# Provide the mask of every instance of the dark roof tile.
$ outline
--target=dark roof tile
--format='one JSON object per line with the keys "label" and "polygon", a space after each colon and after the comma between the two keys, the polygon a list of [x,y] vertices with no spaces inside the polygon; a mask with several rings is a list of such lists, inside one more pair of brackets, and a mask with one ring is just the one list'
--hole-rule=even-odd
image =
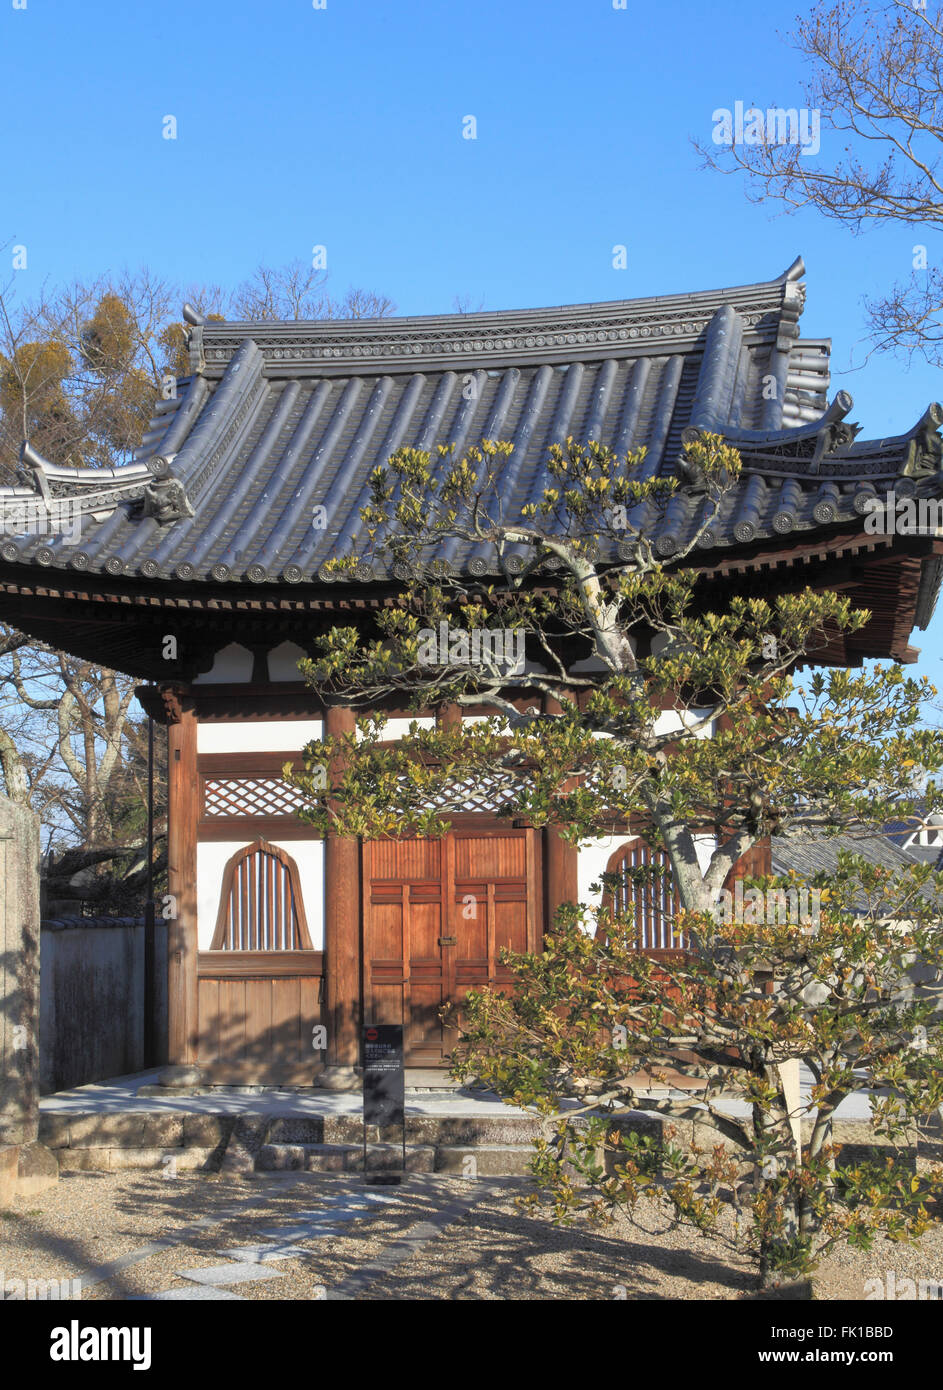
{"label": "dark roof tile", "polygon": [[[161,402],[133,462],[113,470],[56,469],[30,453],[20,486],[0,489],[0,515],[30,495],[43,505],[50,496],[66,499],[84,513],[79,547],[50,532],[12,536],[0,550],[0,563],[75,567],[91,571],[197,581],[321,582],[323,561],[357,541],[371,471],[402,444],[425,448],[452,441],[459,451],[483,438],[510,438],[516,446],[502,473],[502,502],[512,510],[538,498],[547,478],[547,449],[571,436],[602,441],[620,454],[643,446],[648,451],[638,476],[674,475],[686,430],[718,429],[742,451],[744,475],[702,548],[719,552],[860,518],[855,489],[882,486],[908,468],[921,491],[939,491],[939,473],[924,463],[939,417],[927,416],[909,433],[890,440],[854,442],[855,428],[844,423],[852,401],[843,393],[827,408],[829,344],[797,338],[804,296],[801,260],[775,281],[717,291],[551,309],[421,318],[307,323],[196,323],[190,337],[192,376],[182,381],[177,401]],[[695,487],[683,486],[650,536],[660,554],[670,557],[694,536],[704,503]],[[451,565],[482,573],[494,567],[489,548],[452,541],[441,552]]]}

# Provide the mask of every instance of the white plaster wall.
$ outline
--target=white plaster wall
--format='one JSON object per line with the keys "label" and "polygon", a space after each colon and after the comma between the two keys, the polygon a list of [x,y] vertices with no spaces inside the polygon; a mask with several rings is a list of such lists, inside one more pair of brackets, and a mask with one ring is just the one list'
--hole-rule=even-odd
{"label": "white plaster wall", "polygon": [[[199,950],[210,950],[216,924],[225,865],[236,852],[253,842],[254,837],[240,840],[197,843],[197,909]],[[284,850],[297,864],[305,912],[313,950],[324,950],[324,845],[322,840],[294,840],[280,841],[274,838],[271,842]]]}
{"label": "white plaster wall", "polygon": [[[476,714],[474,715],[467,715],[463,716],[463,723],[471,725],[483,722],[488,719],[494,717],[486,714]],[[504,733],[509,732],[510,728],[507,719],[503,719],[498,731],[500,733]]]}
{"label": "white plaster wall", "polygon": [[[637,837],[631,834],[619,834],[594,839],[579,848],[577,869],[579,902],[594,907],[601,903],[602,891],[591,893],[590,886],[605,871],[609,860],[618,848]],[[716,845],[715,837],[708,835],[694,836],[696,853],[702,873],[706,870],[712,853]]]}
{"label": "white plaster wall", "polygon": [[323,720],[319,719],[304,720],[284,720],[228,721],[197,723],[197,753],[260,752],[276,752],[299,753],[308,742],[322,737]]}
{"label": "white plaster wall", "polygon": [[[655,722],[654,731],[657,734],[669,733],[687,727],[693,727],[706,715],[707,710],[693,709],[689,711],[668,710],[661,713]],[[696,737],[712,737],[715,721],[710,721],[701,729],[697,731]]]}
{"label": "white plaster wall", "polygon": [[298,662],[305,658],[306,654],[303,649],[293,642],[286,641],[268,653],[268,669],[270,681],[298,681],[303,679],[301,673],[298,669]]}
{"label": "white plaster wall", "polygon": [[213,664],[209,671],[195,677],[193,684],[205,684],[250,682],[254,661],[253,654],[240,644],[232,643],[216,653]]}
{"label": "white plaster wall", "polygon": [[617,848],[633,837],[622,834],[594,839],[579,849],[577,868],[579,903],[597,907],[601,900],[602,893],[590,893],[590,886],[606,868],[607,863]]}

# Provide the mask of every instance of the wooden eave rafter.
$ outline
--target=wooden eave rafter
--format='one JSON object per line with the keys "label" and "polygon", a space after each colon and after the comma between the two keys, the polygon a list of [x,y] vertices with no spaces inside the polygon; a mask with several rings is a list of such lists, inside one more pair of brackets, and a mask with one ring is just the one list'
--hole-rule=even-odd
{"label": "wooden eave rafter", "polygon": [[[190,645],[198,636],[201,655],[246,635],[238,623],[264,621],[266,637],[299,641],[299,619],[308,619],[303,636],[309,638],[339,619],[363,617],[399,602],[403,591],[372,586],[370,592],[320,592],[302,596],[296,591],[234,593],[230,584],[199,594],[164,591],[161,585],[134,586],[107,578],[96,584],[52,586],[49,571],[15,580],[8,575],[0,576],[0,610],[7,621],[51,645],[151,680],[192,678],[203,667]],[[787,573],[816,587],[847,588],[856,604],[881,611],[880,622],[862,634],[822,656],[825,662],[848,660],[855,664],[869,656],[913,660],[909,636],[914,625],[925,560],[943,554],[943,541],[930,536],[893,537],[845,527],[826,536],[811,536],[771,551],[761,548],[693,566],[710,589],[728,590],[746,576],[766,576],[780,587]],[[160,640],[170,622],[181,643],[181,664],[175,670],[160,658]],[[142,659],[147,637],[156,644],[152,658]],[[889,573],[878,585],[874,582],[882,568]],[[549,588],[546,577],[540,576],[540,588]],[[208,646],[210,636],[225,639]]]}

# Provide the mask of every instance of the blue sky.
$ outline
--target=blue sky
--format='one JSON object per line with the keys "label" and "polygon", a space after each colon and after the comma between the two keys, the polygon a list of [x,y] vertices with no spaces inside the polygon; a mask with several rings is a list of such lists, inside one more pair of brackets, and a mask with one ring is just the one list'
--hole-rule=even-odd
{"label": "blue sky", "polygon": [[[26,295],[43,284],[146,266],[175,282],[236,284],[261,263],[279,266],[325,245],[332,293],[355,285],[385,293],[403,313],[449,312],[457,295],[488,309],[605,300],[773,279],[802,253],[809,287],[802,334],[833,338],[833,388],[850,390],[866,437],[902,432],[943,392],[938,370],[882,355],[867,362],[862,298],[910,275],[912,248],[930,235],[903,226],[854,236],[808,212],[788,217],[746,201],[740,180],[702,170],[691,137],[709,139],[716,107],[802,105],[802,62],[787,43],[797,0],[707,5],[701,0],[627,0],[623,11],[610,0],[325,0],[208,0],[179,7],[104,0],[9,0],[0,10],[0,102],[5,136],[0,221],[0,267],[14,242],[28,246],[28,268],[15,274]],[[939,618],[929,633],[913,635],[925,655],[918,668],[943,683]],[[613,269],[612,247],[627,246],[627,269]],[[477,121],[477,139],[462,139],[463,117]],[[162,138],[167,115],[177,118],[177,139]]]}

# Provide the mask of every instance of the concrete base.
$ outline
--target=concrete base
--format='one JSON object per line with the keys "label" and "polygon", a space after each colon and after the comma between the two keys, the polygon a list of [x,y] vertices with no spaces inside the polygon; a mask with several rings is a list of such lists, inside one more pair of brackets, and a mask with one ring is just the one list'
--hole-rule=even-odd
{"label": "concrete base", "polygon": [[326,1066],[316,1079],[316,1087],[323,1089],[333,1091],[349,1092],[360,1091],[362,1087],[362,1069],[358,1067],[336,1065]]}
{"label": "concrete base", "polygon": [[416,1093],[427,1092],[440,1094],[463,1089],[463,1083],[451,1077],[450,1073],[445,1069],[421,1068],[407,1068],[405,1070],[405,1085],[407,1091]]}
{"label": "concrete base", "polygon": [[58,1182],[59,1176],[59,1167],[56,1155],[42,1143],[35,1141],[19,1147],[17,1178],[17,1195],[26,1198],[34,1197]]}
{"label": "concrete base", "polygon": [[158,1076],[158,1084],[162,1087],[178,1091],[189,1090],[192,1094],[192,1089],[200,1087],[205,1079],[199,1067],[191,1064],[174,1064],[163,1069]]}
{"label": "concrete base", "polygon": [[[39,1134],[42,1148],[55,1150],[60,1171],[118,1171],[124,1168],[218,1172],[222,1163],[239,1176],[285,1173],[357,1172],[362,1160],[363,1116],[359,1072],[352,1067],[337,1069],[331,1078],[341,1088],[203,1087],[196,1093],[172,1087],[154,1087],[155,1070],[94,1084],[41,1099]],[[427,1171],[431,1153],[433,1171],[446,1176],[527,1176],[534,1153],[532,1142],[543,1131],[544,1121],[485,1092],[427,1091],[419,1087],[406,1091],[407,1159]],[[877,1148],[866,1094],[851,1097],[835,1121],[833,1139],[839,1145]],[[647,1110],[609,1115],[609,1125],[658,1136],[665,1118]],[[717,1131],[690,1120],[680,1127],[682,1140],[718,1143]],[[371,1127],[367,1137],[371,1147],[388,1144],[399,1153],[401,1131]],[[9,1192],[14,1146],[0,1147],[0,1181],[5,1176]],[[943,1147],[936,1127],[933,1146],[921,1138],[922,1153],[931,1158]],[[748,1120],[749,1107],[731,1097],[728,1113]],[[53,1176],[35,1159],[33,1177]]]}

